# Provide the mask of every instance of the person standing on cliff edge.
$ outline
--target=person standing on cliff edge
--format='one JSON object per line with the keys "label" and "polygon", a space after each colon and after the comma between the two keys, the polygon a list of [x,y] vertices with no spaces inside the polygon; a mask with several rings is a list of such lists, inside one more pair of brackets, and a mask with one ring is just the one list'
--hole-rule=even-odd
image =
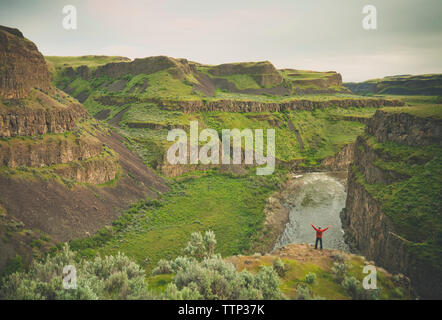
{"label": "person standing on cliff edge", "polygon": [[330,226],[324,229],[321,229],[321,227],[316,228],[312,223],[310,223],[313,228],[316,232],[316,236],[315,249],[317,249],[318,241],[320,244],[320,249],[322,250],[323,247],[322,242],[322,238],[323,232],[324,232],[329,229]]}

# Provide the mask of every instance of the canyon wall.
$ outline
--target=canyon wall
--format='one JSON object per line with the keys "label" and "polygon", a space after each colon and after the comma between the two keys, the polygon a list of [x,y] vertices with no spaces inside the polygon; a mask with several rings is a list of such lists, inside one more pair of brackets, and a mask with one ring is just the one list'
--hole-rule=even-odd
{"label": "canyon wall", "polygon": [[54,136],[44,137],[35,140],[30,138],[26,139],[17,138],[0,141],[0,166],[4,165],[13,168],[22,166],[35,167],[40,167],[86,159],[96,156],[102,151],[102,143],[96,137],[84,135],[77,138],[73,135],[66,139],[63,135],[52,135]]}
{"label": "canyon wall", "polygon": [[202,111],[214,111],[237,112],[279,112],[287,110],[310,110],[334,107],[348,108],[351,107],[368,107],[399,106],[404,105],[402,101],[390,99],[357,99],[350,98],[346,99],[333,99],[322,101],[317,101],[305,99],[294,100],[285,102],[265,102],[251,101],[231,100],[201,101],[203,100],[183,101],[155,101],[162,107],[166,109],[181,110],[186,113],[192,113]]}
{"label": "canyon wall", "polygon": [[[382,202],[376,199],[371,188],[380,185],[391,185],[410,178],[409,174],[380,165],[380,161],[393,161],[390,156],[372,144],[380,142],[392,142],[414,147],[435,144],[440,146],[441,138],[441,121],[433,118],[425,118],[417,117],[407,113],[397,113],[378,110],[367,126],[365,135],[357,138],[354,148],[354,160],[348,171],[348,190],[346,206],[341,215],[347,241],[351,248],[393,273],[402,273],[410,278],[412,286],[422,298],[440,298],[442,294],[442,278],[439,266],[428,262],[418,255],[410,248],[420,246],[418,241],[414,243],[400,234],[399,228],[386,213]],[[406,156],[407,166],[424,165],[421,160]],[[413,202],[420,202],[422,199],[416,198]],[[427,209],[423,206],[421,210]]]}
{"label": "canyon wall", "polygon": [[24,38],[21,32],[16,29],[0,26],[0,97],[10,99],[19,99],[27,97],[31,89],[35,87],[46,91],[50,89],[50,75],[44,58],[37,48],[34,43]]}
{"label": "canyon wall", "polygon": [[118,163],[112,155],[102,154],[101,156],[94,158],[90,158],[81,163],[72,162],[67,165],[61,166],[54,170],[55,173],[66,178],[80,183],[99,184],[103,184],[111,181],[117,178],[118,168]]}
{"label": "canyon wall", "polygon": [[35,108],[23,106],[16,106],[0,108],[0,137],[29,136],[40,135],[48,133],[61,133],[66,131],[70,131],[74,129],[77,121],[87,116],[86,110],[81,106],[77,104],[73,104],[68,107],[57,107],[51,108],[45,107]]}
{"label": "canyon wall", "polygon": [[376,139],[380,142],[392,141],[400,144],[404,144],[412,146],[424,146],[434,144],[442,146],[442,131],[441,120],[436,118],[415,116],[407,113],[393,112],[388,113],[379,110],[370,121],[370,124],[367,128],[367,133],[376,137]]}
{"label": "canyon wall", "polygon": [[84,107],[63,92],[51,86],[49,79],[49,73],[45,60],[34,44],[28,40],[16,29],[0,27],[0,93],[0,165],[8,168],[29,167],[39,168],[44,167],[50,167],[61,177],[79,182],[84,182],[100,184],[115,179],[117,171],[117,157],[97,157],[100,153],[105,152],[103,145],[95,136],[86,130],[93,130],[93,123],[85,124],[89,129],[83,130],[78,127],[79,123],[92,121]]}
{"label": "canyon wall", "polygon": [[350,164],[354,158],[354,144],[352,143],[344,146],[336,155],[329,157],[325,158],[321,163],[321,168],[330,171],[338,171],[347,170]]}

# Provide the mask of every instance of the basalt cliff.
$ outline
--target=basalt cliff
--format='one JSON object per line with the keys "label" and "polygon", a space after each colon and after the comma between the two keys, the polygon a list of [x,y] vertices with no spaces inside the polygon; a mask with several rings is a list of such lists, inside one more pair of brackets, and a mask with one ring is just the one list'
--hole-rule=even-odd
{"label": "basalt cliff", "polygon": [[369,122],[364,135],[358,137],[354,149],[354,160],[349,169],[348,178],[348,192],[346,207],[342,213],[342,219],[347,239],[352,248],[361,254],[392,272],[404,274],[411,279],[411,284],[422,298],[440,298],[442,291],[441,261],[442,253],[440,246],[442,240],[440,232],[441,218],[440,190],[441,186],[441,160],[442,122],[439,108],[421,106],[378,110],[375,115]]}

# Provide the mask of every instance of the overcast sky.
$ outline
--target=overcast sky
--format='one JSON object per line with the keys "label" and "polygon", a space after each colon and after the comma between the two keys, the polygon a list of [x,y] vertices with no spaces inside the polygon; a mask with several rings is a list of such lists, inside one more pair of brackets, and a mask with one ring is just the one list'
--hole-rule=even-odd
{"label": "overcast sky", "polygon": [[[26,37],[36,43],[42,53],[46,55],[79,55],[98,54],[127,56],[131,58],[161,55],[185,58],[203,63],[216,64],[228,62],[270,60],[277,68],[292,68],[325,71],[335,70],[341,73],[344,81],[359,81],[397,74],[442,73],[442,0],[305,0],[224,0],[220,1],[206,0],[60,0],[0,0],[0,24],[20,29]],[[65,30],[62,26],[63,15],[62,8],[69,3],[77,8],[78,30]],[[362,28],[363,13],[362,8],[368,4],[374,5],[377,10],[377,29],[367,31]]]}

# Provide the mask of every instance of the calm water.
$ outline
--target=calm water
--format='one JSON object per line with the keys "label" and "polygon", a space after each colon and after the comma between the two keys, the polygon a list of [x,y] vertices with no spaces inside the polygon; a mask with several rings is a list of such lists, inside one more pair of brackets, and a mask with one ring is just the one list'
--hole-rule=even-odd
{"label": "calm water", "polygon": [[343,233],[340,217],[340,211],[345,207],[346,193],[343,179],[334,173],[308,173],[296,178],[297,187],[293,193],[289,198],[286,204],[290,211],[289,221],[284,232],[275,247],[279,247],[291,243],[307,243],[314,244],[316,233],[309,223],[312,222],[315,226],[330,227],[323,235],[323,247],[348,251],[348,247],[345,243],[343,238],[344,232]]}

